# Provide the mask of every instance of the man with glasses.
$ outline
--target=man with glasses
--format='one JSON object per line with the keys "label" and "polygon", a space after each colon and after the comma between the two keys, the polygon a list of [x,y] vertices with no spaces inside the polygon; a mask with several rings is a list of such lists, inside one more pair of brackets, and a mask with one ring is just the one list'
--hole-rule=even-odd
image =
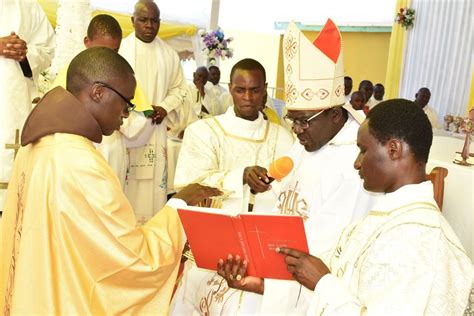
{"label": "man with glasses", "polygon": [[[290,24],[284,38],[286,95],[286,105],[288,112],[285,118],[291,126],[298,140],[288,155],[294,161],[294,169],[282,182],[282,186],[275,212],[303,217],[310,253],[321,258],[328,256],[346,225],[366,214],[372,203],[372,197],[363,190],[362,182],[352,165],[359,151],[356,145],[357,133],[360,124],[351,113],[355,110],[345,105],[343,63],[340,32],[332,21],[328,21],[316,40],[312,43],[300,32],[294,23]],[[306,314],[311,298],[311,291],[301,286],[298,282],[247,277],[234,275],[237,260],[229,259],[219,263],[218,273],[225,278],[230,287],[263,294],[258,312],[265,314]],[[246,292],[243,297],[250,296]]]}
{"label": "man with glasses", "polygon": [[187,86],[178,55],[173,49],[157,36],[161,22],[159,9],[155,2],[148,0],[139,0],[135,6],[132,21],[135,32],[124,38],[119,52],[130,63],[136,74],[138,85],[143,89],[148,100],[153,106],[155,111],[151,120],[137,137],[146,140],[146,145],[130,149],[130,163],[126,193],[140,218],[144,220],[148,219],[165,204],[167,195],[167,129],[175,131],[174,125],[180,121],[180,111],[183,106],[189,106],[189,101],[187,97]]}
{"label": "man with glasses", "polygon": [[131,206],[124,194],[117,177],[104,159],[93,146],[93,142],[100,143],[103,135],[109,135],[118,129],[133,108],[130,101],[134,95],[136,83],[133,70],[124,58],[109,48],[95,47],[83,51],[72,60],[67,75],[67,90],[57,87],[47,93],[30,114],[21,133],[21,142],[8,190],[2,223],[0,267],[0,309],[4,315],[88,315],[151,314],[166,315],[177,274],[185,238],[176,208],[196,204],[205,198],[221,194],[219,190],[195,184],[183,189],[155,216],[143,226],[138,226]]}

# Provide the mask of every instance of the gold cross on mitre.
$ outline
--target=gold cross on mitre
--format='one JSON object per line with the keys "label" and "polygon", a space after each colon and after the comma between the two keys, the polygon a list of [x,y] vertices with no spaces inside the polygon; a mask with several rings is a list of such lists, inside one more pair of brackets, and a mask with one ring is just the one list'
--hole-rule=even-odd
{"label": "gold cross on mitre", "polygon": [[[14,144],[5,144],[5,149],[13,149],[14,151],[14,159],[16,156],[18,151],[21,146],[19,140],[19,132],[18,128],[15,132],[15,140]],[[6,190],[8,187],[8,182],[0,182],[0,189]]]}

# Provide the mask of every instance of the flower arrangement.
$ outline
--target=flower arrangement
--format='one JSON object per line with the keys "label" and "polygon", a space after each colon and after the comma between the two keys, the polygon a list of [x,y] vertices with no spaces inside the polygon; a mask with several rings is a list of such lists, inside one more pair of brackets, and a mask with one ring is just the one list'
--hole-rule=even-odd
{"label": "flower arrangement", "polygon": [[227,46],[233,39],[232,37],[225,39],[224,33],[221,28],[217,28],[216,30],[208,32],[202,32],[201,35],[205,47],[203,49],[204,53],[207,55],[209,60],[214,60],[219,57],[223,60],[227,58],[231,58],[233,55],[233,49]]}
{"label": "flower arrangement", "polygon": [[411,8],[400,8],[400,11],[396,14],[395,21],[396,22],[407,29],[408,29],[413,26],[415,18],[415,10]]}

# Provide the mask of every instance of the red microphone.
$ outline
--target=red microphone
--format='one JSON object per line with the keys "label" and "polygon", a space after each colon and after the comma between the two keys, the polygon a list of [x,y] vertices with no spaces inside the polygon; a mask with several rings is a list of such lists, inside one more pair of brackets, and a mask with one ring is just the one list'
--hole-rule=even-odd
{"label": "red microphone", "polygon": [[[271,163],[268,169],[268,176],[269,180],[268,184],[275,180],[280,181],[289,174],[292,170],[294,166],[293,160],[290,157],[284,156],[276,160]],[[253,194],[257,193],[252,190],[251,189],[251,193]]]}

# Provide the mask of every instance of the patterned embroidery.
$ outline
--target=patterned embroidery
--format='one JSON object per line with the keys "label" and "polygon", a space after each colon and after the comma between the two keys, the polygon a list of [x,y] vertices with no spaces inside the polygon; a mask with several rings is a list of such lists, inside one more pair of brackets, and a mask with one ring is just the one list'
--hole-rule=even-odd
{"label": "patterned embroidery", "polygon": [[297,54],[298,46],[298,44],[295,38],[290,34],[285,38],[284,48],[286,57],[290,60]]}
{"label": "patterned embroidery", "polygon": [[295,86],[290,82],[289,82],[286,87],[286,101],[288,104],[292,104],[295,103],[295,102],[298,97],[298,93]]}
{"label": "patterned embroidery", "polygon": [[301,94],[301,96],[305,99],[309,101],[313,99],[314,93],[310,88],[306,88]]}
{"label": "patterned embroidery", "polygon": [[329,95],[329,91],[326,90],[321,88],[321,89],[318,90],[318,95],[321,100],[322,100],[326,99]]}
{"label": "patterned embroidery", "polygon": [[464,311],[464,316],[474,316],[474,282],[473,282],[468,300],[467,306],[465,312]]}
{"label": "patterned embroidery", "polygon": [[299,197],[300,193],[299,189],[297,188],[298,182],[296,182],[295,188],[286,190],[280,193],[278,200],[278,208],[281,214],[295,215],[303,217],[304,222],[309,218],[308,211],[308,204],[304,199]]}
{"label": "patterned embroidery", "polygon": [[165,189],[167,189],[168,182],[167,184],[168,175],[167,170],[168,170],[167,149],[167,147],[163,146],[162,146],[162,157],[164,160],[164,167],[162,176],[161,181],[160,188]]}
{"label": "patterned embroidery", "polygon": [[344,92],[344,90],[340,84],[336,89],[335,92],[336,96],[338,96],[338,97],[342,95]]}
{"label": "patterned embroidery", "polygon": [[317,91],[313,91],[312,89],[308,88],[306,88],[301,94],[302,97],[308,101],[311,101],[314,97],[318,97],[321,101],[322,100],[326,99],[329,95],[329,91],[326,90],[321,88]]}
{"label": "patterned embroidery", "polygon": [[212,278],[207,281],[207,286],[211,286],[211,290],[208,292],[206,297],[202,297],[200,301],[200,306],[199,306],[201,314],[206,316],[210,316],[210,308],[214,302],[219,303],[223,302],[224,296],[228,292],[230,288],[228,286],[226,281],[217,274],[214,274]]}
{"label": "patterned embroidery", "polygon": [[286,72],[288,76],[292,74],[293,74],[293,69],[291,65],[292,64],[288,64],[286,68]]}
{"label": "patterned embroidery", "polygon": [[17,195],[17,211],[15,225],[15,236],[13,242],[12,253],[12,257],[10,265],[5,296],[4,314],[5,316],[10,315],[11,309],[11,302],[13,294],[13,288],[15,276],[16,262],[18,256],[20,243],[21,239],[23,219],[24,208],[23,199],[26,177],[24,172],[21,172]]}

